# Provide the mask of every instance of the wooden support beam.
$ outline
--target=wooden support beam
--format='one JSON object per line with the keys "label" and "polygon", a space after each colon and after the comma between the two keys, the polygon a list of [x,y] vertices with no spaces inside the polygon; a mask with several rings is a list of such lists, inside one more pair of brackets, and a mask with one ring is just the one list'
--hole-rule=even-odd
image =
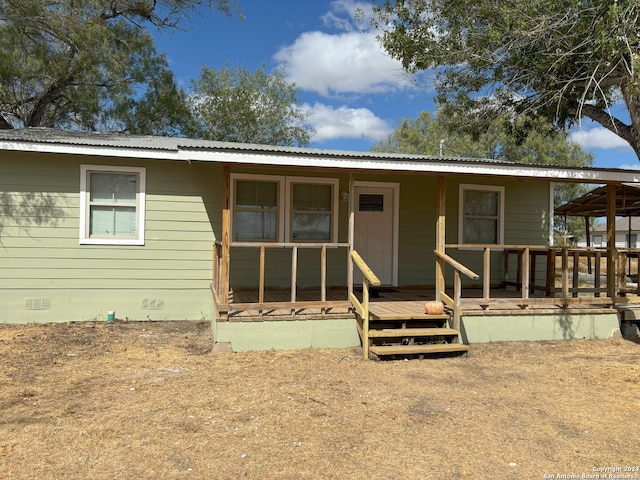
{"label": "wooden support beam", "polygon": [[260,304],[264,303],[265,279],[265,246],[261,244],[260,249],[260,257],[259,276],[260,274],[259,283],[259,302]]}
{"label": "wooden support beam", "polygon": [[616,185],[607,185],[607,293],[610,298],[616,298],[616,259],[617,257],[615,241],[615,228],[616,206]]}
{"label": "wooden support beam", "polygon": [[327,248],[324,244],[321,248],[321,301],[326,301],[326,281],[327,259]]}
{"label": "wooden support beam", "polygon": [[483,261],[484,259],[483,274],[483,299],[490,299],[491,277],[490,267],[491,261],[491,251],[489,247],[486,247],[484,250]]}
{"label": "wooden support beam", "polygon": [[[446,217],[446,180],[444,176],[438,176],[438,198],[437,211],[436,238],[436,251],[443,254],[445,253],[446,238],[445,231],[446,225],[445,221]],[[436,286],[435,299],[441,301],[441,292],[445,292],[445,262],[439,257],[437,257],[436,262],[435,282]]]}
{"label": "wooden support beam", "polygon": [[349,206],[348,229],[348,239],[349,249],[347,257],[347,281],[348,295],[350,296],[353,292],[353,278],[354,274],[353,265],[351,258],[352,253],[354,249],[355,203],[355,194],[354,177],[353,173],[350,173],[349,180]]}
{"label": "wooden support beam", "polygon": [[222,304],[227,305],[229,302],[229,291],[230,287],[229,282],[230,264],[230,230],[231,220],[230,209],[231,201],[230,197],[231,193],[230,166],[224,164],[223,169],[223,197],[222,202],[223,206],[222,217],[222,234],[221,245],[222,243],[220,278],[221,276],[220,287],[220,299]]}
{"label": "wooden support beam", "polygon": [[521,269],[522,275],[521,289],[522,299],[529,299],[530,271],[530,259],[529,248],[525,248],[522,254],[522,259],[521,257],[522,265]]}
{"label": "wooden support beam", "polygon": [[296,301],[297,281],[297,274],[298,252],[298,247],[294,246],[292,249],[292,258],[291,263],[292,261],[291,274],[291,301],[292,303]]}

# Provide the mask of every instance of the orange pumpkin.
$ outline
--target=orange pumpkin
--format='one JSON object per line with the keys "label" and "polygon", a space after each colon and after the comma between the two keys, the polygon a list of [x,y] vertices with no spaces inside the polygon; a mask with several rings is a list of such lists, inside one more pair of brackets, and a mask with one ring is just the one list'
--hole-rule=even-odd
{"label": "orange pumpkin", "polygon": [[438,301],[430,301],[425,303],[424,307],[425,309],[425,313],[432,315],[442,314],[444,310],[444,307],[442,302]]}

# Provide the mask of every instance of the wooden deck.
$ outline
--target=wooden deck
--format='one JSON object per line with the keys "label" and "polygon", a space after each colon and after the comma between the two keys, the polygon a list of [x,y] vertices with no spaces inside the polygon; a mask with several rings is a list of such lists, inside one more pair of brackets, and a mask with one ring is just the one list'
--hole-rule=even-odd
{"label": "wooden deck", "polygon": [[[274,320],[338,318],[355,317],[345,289],[327,289],[326,302],[320,302],[320,292],[316,289],[300,289],[297,293],[296,302],[290,302],[290,290],[266,290],[263,304],[258,303],[258,290],[234,291],[229,308],[220,312],[220,321],[265,321]],[[482,299],[482,289],[465,289],[463,293],[462,307],[464,315],[482,315],[503,314],[518,315],[529,314],[533,311],[540,313],[556,313],[560,311],[575,313],[588,311],[594,313],[610,311],[613,302],[606,297],[585,297],[572,300],[571,304],[564,306],[560,298],[535,297],[523,301],[520,292],[514,289],[492,289],[490,300]],[[435,298],[434,289],[412,289],[379,287],[374,289],[371,300],[371,311],[377,315],[407,315],[424,312],[424,303]],[[355,290],[356,296],[361,297],[361,291]]]}

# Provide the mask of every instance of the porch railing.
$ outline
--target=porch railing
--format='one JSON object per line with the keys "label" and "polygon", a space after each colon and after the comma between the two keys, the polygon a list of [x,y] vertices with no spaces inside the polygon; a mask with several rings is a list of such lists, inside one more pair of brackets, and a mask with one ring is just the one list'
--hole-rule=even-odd
{"label": "porch railing", "polygon": [[[632,293],[640,294],[637,280],[639,249],[615,249],[612,257],[606,248],[556,247],[521,245],[485,245],[447,244],[445,248],[463,250],[467,256],[475,251],[482,256],[482,295],[481,306],[487,309],[492,301],[492,255],[498,254],[503,256],[504,274],[500,286],[511,286],[520,291],[520,308],[526,308],[529,304],[546,302],[561,303],[564,307],[576,303],[592,303],[611,304],[615,302],[617,297]],[[635,275],[636,279],[635,286],[629,286],[627,279]],[[542,292],[544,297],[530,298],[536,291]],[[614,258],[615,265],[606,265],[610,258]],[[616,277],[607,282],[607,272]],[[544,269],[539,266],[540,259],[544,260]],[[511,261],[516,256],[515,270]],[[543,278],[539,278],[540,270],[544,270]]]}
{"label": "porch railing", "polygon": [[[290,303],[277,302],[277,306],[284,307],[291,306],[291,308],[302,307],[305,302],[297,302],[298,278],[298,255],[300,249],[316,249],[320,251],[320,302],[327,302],[327,250],[335,248],[350,248],[349,243],[279,243],[257,242],[230,242],[230,249],[259,249],[258,306],[268,307],[269,303],[265,301],[265,292],[266,288],[265,277],[265,270],[267,250],[276,249],[291,249],[291,260]],[[223,268],[223,250],[221,242],[215,242],[213,249],[212,289],[217,308],[221,311],[229,308],[230,270],[231,258],[226,259],[227,268]],[[346,268],[349,269],[349,263]]]}
{"label": "porch railing", "polygon": [[443,283],[442,289],[436,292],[438,298],[446,304],[453,312],[453,329],[460,332],[460,321],[462,314],[462,286],[461,273],[469,278],[475,280],[479,279],[479,275],[469,269],[445,253],[434,250],[439,271],[444,272],[446,265],[453,267],[454,271],[454,277],[453,300],[446,292],[446,285]]}
{"label": "porch railing", "polygon": [[381,282],[375,274],[356,251],[352,249],[351,256],[354,265],[362,272],[363,280],[363,290],[362,301],[361,303],[354,293],[350,291],[349,298],[357,313],[363,320],[361,335],[364,359],[368,359],[369,355],[369,310],[370,286],[380,286]]}

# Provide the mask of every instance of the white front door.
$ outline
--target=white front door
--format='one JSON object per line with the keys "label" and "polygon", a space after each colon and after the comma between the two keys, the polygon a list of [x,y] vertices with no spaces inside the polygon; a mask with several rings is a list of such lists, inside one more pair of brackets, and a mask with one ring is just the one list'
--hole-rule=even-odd
{"label": "white front door", "polygon": [[[397,281],[396,267],[397,259],[396,236],[395,231],[396,225],[397,197],[396,199],[397,186],[381,184],[370,184],[356,185],[354,189],[355,196],[354,235],[354,248],[380,280],[383,285],[394,285]],[[362,284],[362,275],[358,268],[354,268],[354,283]]]}

